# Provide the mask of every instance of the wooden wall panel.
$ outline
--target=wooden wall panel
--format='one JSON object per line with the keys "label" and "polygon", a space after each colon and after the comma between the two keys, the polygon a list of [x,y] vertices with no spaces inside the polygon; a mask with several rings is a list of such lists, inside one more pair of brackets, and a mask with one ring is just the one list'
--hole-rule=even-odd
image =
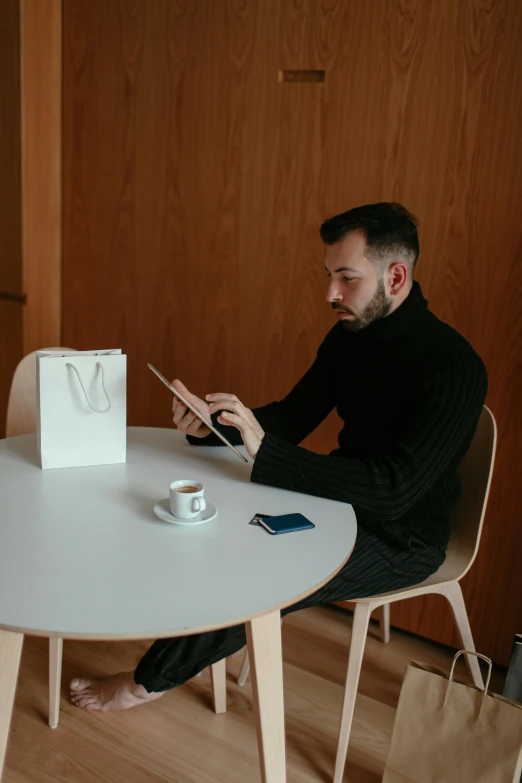
{"label": "wooden wall panel", "polygon": [[24,354],[46,346],[60,345],[61,277],[61,245],[62,223],[61,207],[62,111],[62,0],[20,0],[21,56],[22,179],[23,251],[23,286],[28,298],[24,311]]}
{"label": "wooden wall panel", "polygon": [[[417,273],[434,311],[466,335],[485,359],[491,380],[490,402],[500,424],[499,460],[480,558],[465,587],[479,648],[505,663],[514,629],[522,623],[522,595],[516,584],[522,545],[517,512],[521,499],[515,473],[520,457],[520,313],[521,181],[519,176],[521,101],[520,6],[517,0],[439,0],[336,0],[227,1],[64,0],[64,242],[63,341],[79,348],[121,346],[129,355],[129,423],[168,426],[170,399],[144,366],[151,360],[168,375],[181,377],[195,392],[233,391],[251,406],[282,396],[308,366],[333,319],[324,299],[326,284],[318,227],[324,217],[364,202],[399,199],[419,216],[422,253]],[[454,641],[446,607],[409,602],[395,609],[395,623],[446,642]],[[283,68],[326,69],[325,84],[278,83],[277,72]],[[306,443],[324,452],[332,447],[339,424],[334,415]]]}
{"label": "wooden wall panel", "polygon": [[222,389],[235,392],[252,405],[279,395],[292,384],[292,373],[280,357],[287,306],[286,267],[292,248],[293,152],[295,148],[297,96],[288,85],[277,85],[278,66],[298,67],[301,61],[304,23],[302,1],[277,4],[229,2],[117,2],[66,0],[64,55],[64,259],[63,340],[79,348],[120,346],[129,353],[129,421],[134,424],[169,425],[170,397],[146,368],[150,360],[169,376],[179,376],[198,393]]}
{"label": "wooden wall panel", "polygon": [[[0,235],[1,239],[0,258],[0,291],[9,294],[22,294],[21,223],[21,188],[20,97],[20,29],[19,0],[4,0],[0,5]],[[23,305],[19,302],[0,299],[0,438],[5,436],[5,419],[11,379],[15,368],[22,355],[22,315]]]}
{"label": "wooden wall panel", "polygon": [[[515,630],[522,628],[522,592],[519,578],[522,544],[519,520],[522,492],[517,476],[522,459],[520,436],[522,429],[522,264],[521,179],[522,142],[519,130],[522,125],[522,11],[518,0],[441,2],[390,0],[339,2],[311,0],[304,68],[325,68],[325,85],[301,85],[302,96],[296,186],[299,198],[297,223],[307,228],[297,236],[299,258],[307,258],[306,274],[296,273],[293,285],[299,299],[311,299],[320,287],[323,250],[315,230],[319,218],[367,202],[395,199],[407,205],[420,219],[421,256],[416,274],[434,312],[466,336],[485,360],[491,381],[488,401],[499,422],[498,461],[481,550],[476,565],[465,582],[465,592],[478,648],[502,663],[507,663]],[[447,606],[439,598],[396,605],[391,621],[400,626],[447,643],[457,643]],[[330,430],[319,444],[325,451],[332,443]],[[313,314],[317,324],[326,315]]]}

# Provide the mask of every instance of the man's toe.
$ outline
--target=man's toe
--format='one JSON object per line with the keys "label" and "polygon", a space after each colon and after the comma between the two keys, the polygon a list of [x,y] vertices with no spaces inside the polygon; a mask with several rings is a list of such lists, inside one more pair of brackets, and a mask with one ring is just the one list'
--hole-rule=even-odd
{"label": "man's toe", "polygon": [[91,711],[101,710],[103,708],[102,707],[99,700],[94,698],[90,700],[85,700],[85,703],[84,703],[82,708]]}
{"label": "man's toe", "polygon": [[89,679],[75,679],[71,681],[70,686],[71,691],[75,691],[77,692],[84,691],[92,685],[93,681]]}
{"label": "man's toe", "polygon": [[81,709],[87,709],[91,710],[94,709],[98,709],[97,704],[97,699],[93,696],[83,696],[75,701],[75,706]]}

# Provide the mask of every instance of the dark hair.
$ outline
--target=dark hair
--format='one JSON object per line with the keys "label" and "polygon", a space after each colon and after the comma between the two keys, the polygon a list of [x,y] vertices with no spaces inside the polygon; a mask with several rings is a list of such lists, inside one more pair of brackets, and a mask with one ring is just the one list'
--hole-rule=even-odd
{"label": "dark hair", "polygon": [[419,255],[419,244],[416,218],[403,206],[397,203],[382,202],[354,208],[327,220],[321,225],[320,234],[324,242],[329,245],[335,244],[352,232],[364,233],[371,258],[390,262],[401,260],[407,264],[412,273]]}

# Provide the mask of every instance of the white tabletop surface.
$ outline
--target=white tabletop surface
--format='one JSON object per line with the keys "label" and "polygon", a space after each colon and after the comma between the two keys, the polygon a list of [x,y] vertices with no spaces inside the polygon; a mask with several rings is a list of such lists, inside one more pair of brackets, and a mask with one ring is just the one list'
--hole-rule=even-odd
{"label": "white tabletop surface", "polygon": [[[191,447],[180,433],[170,429],[128,428],[127,464],[78,468],[43,470],[38,466],[35,435],[0,440],[0,627],[32,633],[70,638],[147,638],[179,635],[209,627],[224,627],[275,607],[288,605],[328,579],[347,560],[356,540],[356,519],[351,505],[249,482],[252,462],[245,466],[228,448]],[[153,504],[168,496],[169,483],[177,479],[194,479],[204,483],[206,499],[218,506],[218,517],[207,523],[188,528],[162,522],[153,515]],[[256,512],[271,514],[301,512],[316,524],[316,529],[275,536],[247,523]]]}

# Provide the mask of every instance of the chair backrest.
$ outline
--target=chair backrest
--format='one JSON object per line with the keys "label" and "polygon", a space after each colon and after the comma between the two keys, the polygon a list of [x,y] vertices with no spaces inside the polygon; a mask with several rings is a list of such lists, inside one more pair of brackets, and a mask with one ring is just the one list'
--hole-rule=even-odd
{"label": "chair backrest", "polygon": [[492,412],[484,406],[470,447],[459,468],[459,475],[462,486],[462,495],[453,512],[451,534],[446,561],[437,574],[442,577],[442,572],[446,567],[452,571],[451,578],[460,580],[473,564],[478,551],[493,472],[497,440],[497,426]]}
{"label": "chair backrest", "polygon": [[[13,376],[7,410],[6,431],[6,437],[13,437],[19,435],[36,432],[36,351],[25,356],[19,363]],[[73,350],[71,349],[58,347],[40,350]]]}

